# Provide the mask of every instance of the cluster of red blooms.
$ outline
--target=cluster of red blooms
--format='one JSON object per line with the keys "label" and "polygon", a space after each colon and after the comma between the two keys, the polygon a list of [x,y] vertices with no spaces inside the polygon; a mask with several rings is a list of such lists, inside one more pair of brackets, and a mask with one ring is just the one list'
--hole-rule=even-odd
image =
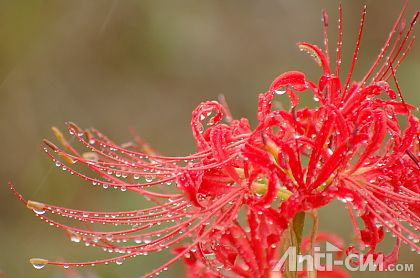
{"label": "cluster of red blooms", "polygon": [[[385,265],[397,261],[400,244],[405,243],[418,252],[420,220],[420,121],[411,113],[415,107],[405,103],[395,77],[395,72],[413,44],[414,39],[410,37],[418,12],[406,28],[403,18],[404,6],[376,60],[360,82],[351,82],[363,31],[366,9],[362,13],[359,32],[350,68],[343,81],[339,79],[342,47],[342,11],[339,7],[339,28],[335,65],[331,65],[328,48],[328,16],[323,12],[325,49],[306,43],[297,43],[300,49],[309,53],[322,68],[322,75],[317,83],[307,79],[304,73],[296,71],[287,72],[277,77],[266,92],[259,95],[258,108],[258,124],[253,130],[247,119],[233,119],[224,100],[201,103],[192,113],[192,131],[197,143],[197,153],[183,157],[167,157],[159,155],[139,139],[123,145],[116,144],[95,129],[82,129],[70,122],[67,128],[80,146],[76,147],[69,143],[58,129],[53,129],[62,147],[45,140],[43,149],[57,166],[97,186],[119,188],[143,195],[153,205],[145,209],[128,211],[106,212],[77,210],[26,200],[11,186],[16,195],[42,220],[67,232],[71,240],[119,254],[113,258],[75,263],[30,259],[36,268],[41,268],[47,264],[67,267],[114,263],[121,264],[125,259],[171,248],[175,254],[172,259],[145,276],[157,274],[182,257],[186,264],[188,277],[259,277],[282,276],[281,271],[275,275],[272,270],[285,246],[301,245],[304,214],[314,215],[317,208],[324,206],[336,199],[343,201],[349,212],[355,235],[363,248],[348,247],[347,251],[378,255],[377,245],[384,239],[384,229],[396,236],[395,248],[385,258]],[[316,108],[299,108],[299,94],[313,94]],[[291,107],[287,110],[273,108],[274,97],[289,97]],[[62,217],[82,222],[83,226],[65,224],[55,219]],[[99,225],[119,227],[114,229],[98,228]],[[396,89],[392,89],[387,80],[393,81]],[[401,128],[401,117],[406,127]],[[285,237],[286,232],[294,236]]]}

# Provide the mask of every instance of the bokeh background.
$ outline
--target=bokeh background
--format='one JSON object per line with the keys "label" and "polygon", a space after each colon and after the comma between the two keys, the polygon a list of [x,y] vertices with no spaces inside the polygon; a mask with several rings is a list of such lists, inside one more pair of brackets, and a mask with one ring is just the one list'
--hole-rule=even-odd
{"label": "bokeh background", "polygon": [[[66,277],[62,269],[49,266],[38,272],[28,262],[29,257],[62,258],[72,261],[101,258],[108,255],[70,242],[64,233],[41,222],[14,198],[7,188],[7,183],[10,179],[27,198],[78,208],[103,210],[122,209],[134,209],[144,200],[132,193],[93,187],[56,169],[40,151],[39,144],[43,137],[52,138],[50,126],[64,127],[63,122],[71,120],[83,127],[95,126],[120,143],[130,140],[129,128],[134,128],[157,149],[166,154],[179,155],[194,152],[194,147],[189,124],[191,111],[201,101],[216,99],[220,93],[225,95],[235,116],[249,118],[255,123],[257,93],[265,90],[272,79],[282,72],[293,69],[302,70],[315,80],[321,71],[310,58],[296,49],[295,42],[302,40],[322,44],[320,14],[321,8],[327,8],[330,15],[331,42],[335,42],[337,1],[273,0],[195,1],[191,0],[167,1],[102,0],[94,1],[33,0],[29,1],[0,1],[0,144],[2,151],[0,157],[0,271],[10,277]],[[364,2],[368,5],[368,13],[359,61],[355,77],[362,76],[376,56],[402,6],[402,1],[356,1],[344,0],[344,69],[348,65],[357,32],[360,10]],[[79,269],[84,278],[96,273],[97,277],[139,277],[168,258],[160,254],[134,258],[122,264]],[[419,106],[420,51],[417,45],[397,73],[407,101]],[[334,204],[321,211],[321,228],[336,231],[346,238],[352,238],[350,226],[341,204]],[[419,271],[389,274],[353,273],[353,277],[419,277]],[[403,247],[400,262],[419,264],[419,256]],[[165,277],[181,277],[183,272],[181,264],[177,264],[160,276]],[[418,2],[412,1],[408,14],[408,19],[418,7]]]}

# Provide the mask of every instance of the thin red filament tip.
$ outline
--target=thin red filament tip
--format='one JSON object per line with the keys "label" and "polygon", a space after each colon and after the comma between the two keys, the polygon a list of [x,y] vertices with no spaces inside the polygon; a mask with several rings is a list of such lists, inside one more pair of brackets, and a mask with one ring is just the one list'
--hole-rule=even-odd
{"label": "thin red filament tip", "polygon": [[339,4],[338,12],[339,10],[338,23],[338,34],[337,38],[336,55],[336,69],[335,74],[338,78],[340,73],[341,60],[342,46],[343,26],[343,14],[341,2]]}

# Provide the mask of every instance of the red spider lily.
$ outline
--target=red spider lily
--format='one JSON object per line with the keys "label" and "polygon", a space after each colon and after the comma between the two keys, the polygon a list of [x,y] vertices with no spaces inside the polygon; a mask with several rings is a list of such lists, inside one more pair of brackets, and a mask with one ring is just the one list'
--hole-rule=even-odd
{"label": "red spider lily", "polygon": [[[233,120],[225,102],[204,102],[193,111],[191,125],[197,144],[197,153],[184,157],[167,157],[159,155],[140,140],[119,146],[95,129],[82,130],[73,123],[67,125],[69,132],[79,143],[79,147],[71,145],[57,129],[52,129],[63,148],[44,139],[44,150],[57,166],[96,185],[132,191],[145,197],[154,205],[146,209],[114,212],[101,212],[77,210],[26,200],[11,186],[16,195],[45,222],[67,231],[72,240],[121,254],[112,258],[79,263],[55,262],[39,259],[31,259],[35,267],[41,268],[47,264],[68,266],[81,266],[115,262],[119,265],[125,259],[179,245],[173,258],[147,275],[157,274],[179,259],[184,257],[190,277],[215,277],[236,275],[243,277],[269,277],[282,247],[288,244],[282,233],[289,228],[294,234],[294,244],[300,247],[302,216],[337,199],[346,203],[357,237],[370,248],[366,253],[378,255],[377,246],[384,238],[384,228],[397,237],[394,250],[385,257],[385,265],[396,261],[401,242],[408,244],[414,251],[419,251],[420,173],[420,121],[410,112],[414,107],[404,102],[395,73],[415,41],[409,37],[418,16],[418,11],[406,29],[403,19],[405,4],[379,54],[360,82],[351,82],[359,50],[367,8],[362,13],[359,32],[349,71],[342,82],[340,75],[342,40],[342,11],[339,7],[339,27],[335,68],[331,65],[328,48],[328,15],[323,12],[324,50],[315,45],[302,42],[297,46],[312,56],[322,69],[322,74],[317,83],[307,79],[304,73],[296,71],[286,72],[275,79],[267,91],[259,95],[257,128],[252,129],[246,119]],[[289,110],[272,109],[273,97],[283,94],[289,95],[291,106]],[[317,108],[299,108],[299,94],[313,93]],[[82,227],[57,221],[58,216],[83,223]],[[99,224],[122,227],[114,230],[98,229]],[[407,127],[402,128],[396,116],[406,119]],[[364,223],[364,228],[358,228],[355,212]],[[339,270],[327,274],[343,277]],[[395,91],[387,81],[391,78],[395,83]],[[358,252],[354,246],[347,252]]]}

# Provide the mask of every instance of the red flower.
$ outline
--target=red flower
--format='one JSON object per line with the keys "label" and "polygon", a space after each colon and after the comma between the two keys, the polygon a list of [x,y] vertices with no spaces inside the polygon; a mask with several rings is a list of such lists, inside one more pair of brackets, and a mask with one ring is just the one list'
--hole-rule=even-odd
{"label": "red flower", "polygon": [[[128,190],[144,196],[154,205],[146,209],[116,212],[100,212],[77,210],[26,200],[12,188],[16,195],[44,221],[67,231],[72,240],[120,254],[112,258],[79,263],[53,262],[41,259],[32,259],[33,266],[40,268],[47,264],[70,266],[92,265],[113,262],[120,264],[124,259],[161,250],[181,244],[173,258],[146,276],[158,273],[183,256],[191,277],[214,277],[238,275],[242,277],[269,277],[278,258],[280,249],[289,243],[281,236],[286,229],[293,231],[296,246],[301,244],[302,215],[325,205],[337,198],[346,203],[357,235],[363,244],[369,246],[368,254],[380,255],[376,250],[384,235],[384,227],[397,237],[395,248],[385,259],[385,264],[395,262],[401,241],[418,251],[420,199],[420,141],[420,122],[410,111],[415,108],[405,103],[394,74],[412,46],[410,35],[419,13],[416,13],[406,32],[403,21],[404,7],[378,57],[360,82],[351,82],[360,46],[366,10],[363,10],[357,42],[348,74],[341,81],[342,14],[340,5],[339,29],[335,67],[330,62],[327,31],[329,17],[323,12],[325,50],[308,43],[297,43],[300,49],[309,53],[322,68],[322,74],[317,83],[307,79],[304,73],[296,71],[286,72],[275,79],[266,93],[260,94],[258,105],[258,125],[253,131],[246,119],[234,120],[224,102],[204,102],[193,111],[191,125],[197,144],[197,153],[184,157],[167,157],[156,154],[149,146],[137,138],[134,142],[119,146],[95,129],[82,130],[73,123],[67,125],[71,135],[80,143],[78,147],[71,145],[57,129],[53,129],[63,148],[44,140],[44,150],[57,166],[98,186]],[[288,110],[272,109],[274,96],[287,94],[292,108]],[[299,94],[312,93],[317,104],[315,108],[299,107]],[[64,217],[87,224],[82,228],[57,221],[55,217]],[[119,229],[98,229],[98,224],[124,227]],[[360,215],[365,227],[359,229],[354,212]],[[396,117],[407,119],[408,127],[403,129]],[[391,77],[397,89],[392,89],[388,81]],[[352,247],[347,252],[358,252]]]}

